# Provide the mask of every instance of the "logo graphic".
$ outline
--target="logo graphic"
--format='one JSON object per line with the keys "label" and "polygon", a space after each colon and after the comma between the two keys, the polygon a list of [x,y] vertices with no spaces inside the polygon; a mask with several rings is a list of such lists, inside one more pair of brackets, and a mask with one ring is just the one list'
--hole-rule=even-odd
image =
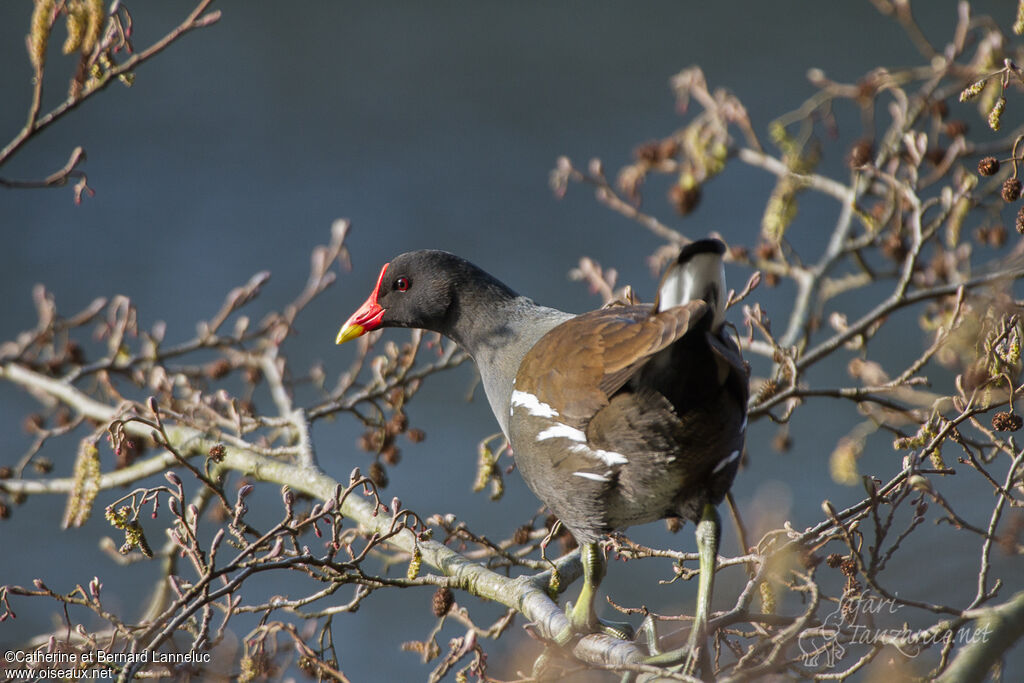
{"label": "logo graphic", "polygon": [[847,646],[861,644],[869,645],[881,641],[894,646],[904,655],[910,658],[916,657],[921,651],[920,641],[914,638],[915,633],[905,626],[898,628],[887,628],[875,623],[876,617],[896,613],[903,607],[895,603],[895,598],[883,598],[869,592],[853,593],[849,592],[844,594],[834,610],[825,616],[820,627],[801,634],[797,640],[805,664],[814,667],[822,665],[826,668],[833,668],[845,656]]}
{"label": "logo graphic", "polygon": [[820,627],[804,631],[797,639],[804,664],[811,667],[834,668],[845,656],[848,648],[859,645],[873,645],[881,643],[894,647],[907,658],[916,658],[928,645],[945,644],[955,639],[956,643],[961,645],[973,642],[987,642],[991,629],[988,625],[978,628],[962,627],[955,632],[950,631],[912,630],[904,624],[894,628],[879,622],[896,621],[894,615],[903,608],[894,597],[883,598],[868,591],[857,593],[845,593],[834,610],[825,616]]}

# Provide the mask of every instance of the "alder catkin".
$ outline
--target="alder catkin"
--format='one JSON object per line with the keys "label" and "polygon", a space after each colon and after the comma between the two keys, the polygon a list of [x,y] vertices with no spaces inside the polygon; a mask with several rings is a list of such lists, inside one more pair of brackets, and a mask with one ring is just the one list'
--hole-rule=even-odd
{"label": "alder catkin", "polygon": [[45,62],[45,57],[51,26],[51,21],[55,4],[54,0],[36,0],[31,19],[29,38],[28,42],[30,59],[37,72],[41,71]]}
{"label": "alder catkin", "polygon": [[83,55],[90,55],[99,39],[105,22],[106,16],[105,5],[104,0],[86,0],[86,26],[82,42],[81,51]]}
{"label": "alder catkin", "polygon": [[62,53],[68,55],[79,50],[82,45],[87,23],[87,18],[84,4],[80,1],[68,2],[66,6],[66,23],[67,37],[62,48]]}
{"label": "alder catkin", "polygon": [[989,114],[988,119],[988,124],[993,131],[999,131],[1001,124],[1001,118],[1005,109],[1006,101],[1006,97],[1001,95],[996,102]]}
{"label": "alder catkin", "polygon": [[961,92],[959,98],[960,102],[964,102],[972,100],[980,94],[985,85],[986,81],[984,80],[979,80],[966,88]]}

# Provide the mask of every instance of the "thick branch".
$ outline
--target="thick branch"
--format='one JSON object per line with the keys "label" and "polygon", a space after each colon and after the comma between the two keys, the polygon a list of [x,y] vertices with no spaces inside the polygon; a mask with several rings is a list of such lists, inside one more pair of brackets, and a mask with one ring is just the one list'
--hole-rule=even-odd
{"label": "thick branch", "polygon": [[[405,529],[387,540],[389,544],[410,554],[418,547],[423,561],[455,580],[455,585],[477,596],[503,604],[520,612],[531,622],[542,637],[551,640],[570,625],[566,616],[545,592],[551,573],[510,578],[491,571],[438,542],[418,540],[413,532]],[[227,445],[221,466],[244,474],[249,478],[286,486],[320,500],[333,499],[340,483],[315,467],[276,460],[236,446]],[[0,377],[31,390],[45,393],[94,420],[108,423],[118,415],[115,409],[91,398],[71,385],[39,374],[13,363],[0,366]],[[643,655],[636,646],[601,635],[592,635],[579,640],[574,651],[582,660],[605,666],[639,662]],[[100,483],[102,489],[124,485],[171,467],[177,461],[172,454],[165,452],[137,464],[102,476]],[[341,509],[342,514],[354,520],[364,532],[385,534],[391,521],[387,515],[375,514],[374,505],[361,497],[347,496]],[[179,426],[165,428],[172,446],[185,455],[204,454],[220,443],[197,430]],[[41,482],[0,479],[0,489],[30,493],[57,493],[71,491],[72,479],[58,479]],[[573,553],[556,562],[562,586],[567,586],[582,574],[578,554]],[[137,423],[127,422],[124,429],[138,436],[149,436],[149,429]]]}
{"label": "thick branch", "polygon": [[1024,591],[1016,593],[1008,602],[993,607],[972,611],[968,614],[976,615],[975,624],[975,631],[972,635],[972,642],[961,651],[946,670],[936,679],[938,683],[956,683],[962,681],[979,681],[984,679],[993,665],[1001,659],[1006,651],[1024,637]]}

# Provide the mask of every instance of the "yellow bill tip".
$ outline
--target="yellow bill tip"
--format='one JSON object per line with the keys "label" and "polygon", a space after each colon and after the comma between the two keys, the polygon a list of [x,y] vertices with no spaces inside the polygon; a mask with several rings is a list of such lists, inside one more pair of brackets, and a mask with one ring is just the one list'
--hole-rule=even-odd
{"label": "yellow bill tip", "polygon": [[336,338],[336,344],[339,345],[363,335],[367,331],[364,327],[358,324],[345,324],[340,330]]}

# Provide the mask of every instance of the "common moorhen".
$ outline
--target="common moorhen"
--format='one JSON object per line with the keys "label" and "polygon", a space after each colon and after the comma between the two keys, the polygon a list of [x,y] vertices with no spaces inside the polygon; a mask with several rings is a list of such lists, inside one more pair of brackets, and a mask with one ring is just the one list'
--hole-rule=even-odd
{"label": "common moorhen", "polygon": [[[578,634],[602,628],[594,613],[594,598],[607,564],[597,542],[614,530],[673,516],[695,521],[700,561],[697,610],[687,650],[691,663],[703,648],[721,527],[715,506],[725,497],[737,470],[745,436],[748,374],[735,343],[723,332],[726,291],[722,261],[725,245],[715,238],[688,243],[664,274],[654,305],[617,305],[577,315],[537,305],[462,258],[443,251],[428,250],[405,253],[384,266],[370,298],[344,323],[336,339],[339,344],[381,327],[421,328],[442,333],[460,344],[476,361],[490,406],[512,448],[516,465],[529,486],[580,543],[585,580],[575,607],[569,609],[570,623]],[[563,633],[558,640],[567,641],[573,633]]]}

